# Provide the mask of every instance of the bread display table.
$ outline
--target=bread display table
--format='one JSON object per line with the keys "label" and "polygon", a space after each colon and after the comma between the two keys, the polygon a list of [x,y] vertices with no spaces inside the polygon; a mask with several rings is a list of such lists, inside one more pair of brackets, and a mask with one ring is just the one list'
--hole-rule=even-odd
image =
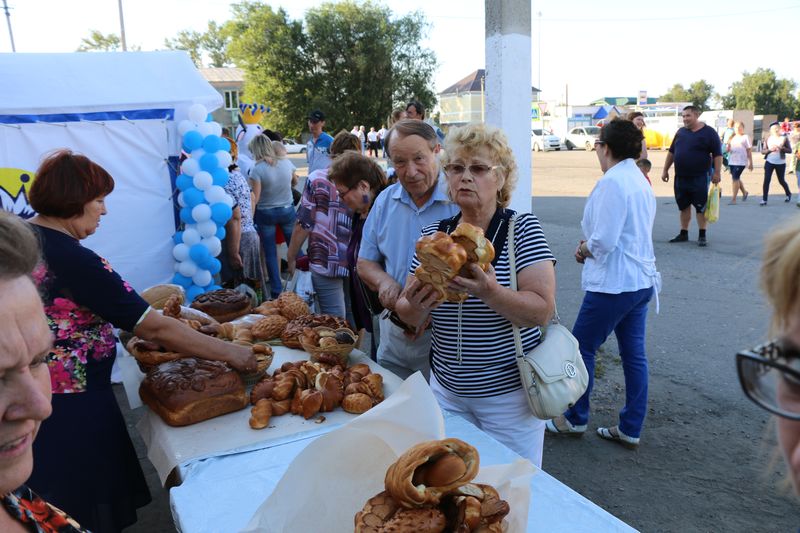
{"label": "bread display table", "polygon": [[[229,414],[184,427],[171,427],[148,408],[136,426],[148,449],[148,457],[156,469],[163,485],[175,468],[204,458],[234,454],[272,447],[298,440],[321,435],[356,417],[339,408],[332,412],[324,413],[324,421],[318,424],[317,417],[307,420],[299,416],[287,415],[272,418],[269,428],[254,430],[249,427],[250,409],[246,408]],[[374,371],[383,375],[384,394],[388,397],[403,383],[398,377],[373,362],[361,352],[354,350],[350,355],[350,364],[365,363]],[[127,393],[132,405],[137,396],[138,384],[143,377],[131,357],[123,357],[121,363]],[[272,372],[286,362],[309,359],[307,352],[287,348],[283,346],[273,346],[274,358],[268,372]],[[176,481],[183,478],[182,472],[179,468]]]}
{"label": "bread display table", "polygon": [[[188,462],[182,468],[183,484],[170,490],[171,508],[176,528],[183,533],[202,533],[238,531],[244,527],[261,503],[269,496],[293,459],[312,441],[320,435],[307,435],[293,441],[243,453]],[[629,532],[635,530],[543,471],[539,469],[532,479],[527,532]],[[448,437],[455,437],[470,443],[478,449],[482,464],[490,465],[511,463],[520,457],[462,418],[445,412],[445,429]]]}

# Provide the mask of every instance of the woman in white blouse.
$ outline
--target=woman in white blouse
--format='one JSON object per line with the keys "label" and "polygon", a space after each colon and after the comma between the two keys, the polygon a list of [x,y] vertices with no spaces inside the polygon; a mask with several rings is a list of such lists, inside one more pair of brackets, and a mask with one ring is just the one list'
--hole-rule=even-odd
{"label": "woman in white blouse", "polygon": [[786,154],[791,152],[790,142],[787,137],[781,134],[780,127],[776,121],[770,127],[770,134],[765,143],[762,152],[766,159],[764,167],[764,175],[762,200],[759,205],[763,206],[767,205],[770,183],[773,170],[777,176],[778,180],[786,195],[785,200],[787,203],[791,201],[791,193],[789,187],[784,178],[786,169]]}
{"label": "woman in white blouse", "polygon": [[657,293],[660,287],[660,274],[656,271],[652,235],[656,206],[653,190],[642,177],[634,160],[640,155],[643,135],[631,121],[616,119],[603,127],[595,146],[603,175],[594,188],[586,204],[581,226],[587,240],[581,241],[575,252],[575,260],[583,265],[582,288],[586,293],[573,330],[589,374],[589,385],[585,394],[563,415],[547,422],[547,430],[552,433],[579,436],[586,432],[589,416],[589,398],[592,390],[596,351],[613,330],[618,340],[626,384],[625,404],[619,414],[619,424],[609,427],[598,427],[597,434],[602,438],[620,443],[629,448],[637,448],[647,409],[648,365],[645,350],[645,328],[648,303],[655,293],[658,310]]}

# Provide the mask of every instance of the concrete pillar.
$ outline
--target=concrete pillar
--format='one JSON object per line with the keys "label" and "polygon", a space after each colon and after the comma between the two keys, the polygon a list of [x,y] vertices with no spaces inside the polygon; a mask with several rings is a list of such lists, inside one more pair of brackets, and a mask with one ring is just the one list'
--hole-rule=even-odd
{"label": "concrete pillar", "polygon": [[518,166],[519,178],[510,207],[518,212],[531,212],[531,153],[530,138],[531,120],[530,116],[532,76],[531,55],[531,0],[485,0],[485,53],[486,75],[486,122],[503,130],[509,138]]}

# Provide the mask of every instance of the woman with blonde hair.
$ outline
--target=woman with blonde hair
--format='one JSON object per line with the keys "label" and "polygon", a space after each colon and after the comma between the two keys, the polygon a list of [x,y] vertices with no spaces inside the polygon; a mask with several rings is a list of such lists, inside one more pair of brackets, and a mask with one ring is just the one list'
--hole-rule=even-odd
{"label": "woman with blonde hair", "polygon": [[263,135],[258,135],[251,140],[248,147],[256,162],[250,172],[249,179],[255,200],[254,219],[262,242],[269,279],[271,298],[277,297],[282,290],[280,271],[277,257],[276,230],[280,226],[287,242],[290,242],[296,215],[293,205],[292,184],[294,166],[290,159],[277,155],[271,140]]}
{"label": "woman with blonde hair", "polygon": [[800,494],[800,274],[800,217],[791,223],[783,226],[767,238],[761,271],[761,284],[772,310],[771,334],[775,340],[752,349],[739,352],[736,357],[737,369],[741,385],[747,397],[758,405],[776,416],[778,439],[782,452],[791,473],[791,480],[796,493]]}
{"label": "woman with blonde hair", "polygon": [[741,177],[746,165],[749,171],[753,171],[752,153],[752,144],[748,135],[744,134],[744,126],[742,122],[736,122],[734,125],[734,133],[723,148],[728,155],[728,164],[731,174],[733,195],[730,205],[735,205],[738,193],[741,189],[742,195],[742,201],[746,201],[749,194],[741,180]]}
{"label": "woman with blonde hair", "polygon": [[[538,220],[532,213],[516,213],[507,208],[518,179],[517,166],[506,135],[498,128],[474,123],[449,131],[441,158],[450,197],[461,211],[453,217],[425,226],[421,235],[431,235],[438,230],[451,234],[462,221],[479,227],[494,247],[495,258],[485,272],[476,264],[469,264],[467,275],[457,275],[450,284],[450,291],[465,293],[463,302],[442,301],[439,290],[417,279],[414,273],[420,262],[415,255],[403,292],[394,309],[404,323],[419,329],[432,322],[431,370],[430,385],[441,407],[467,419],[522,456],[541,466],[544,422],[532,416],[517,368],[514,326],[518,327],[525,354],[542,342],[540,326],[547,324],[554,312],[555,284],[554,258]],[[509,262],[509,246],[514,246],[516,272],[511,272]],[[514,216],[514,243],[508,243],[509,227]],[[511,290],[511,276],[516,276],[518,289]]]}

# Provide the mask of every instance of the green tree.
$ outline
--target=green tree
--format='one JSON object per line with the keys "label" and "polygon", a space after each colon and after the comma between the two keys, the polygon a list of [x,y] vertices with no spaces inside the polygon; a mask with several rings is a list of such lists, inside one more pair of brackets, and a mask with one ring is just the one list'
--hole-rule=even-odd
{"label": "green tree", "polygon": [[741,80],[733,83],[730,87],[729,94],[723,97],[723,103],[726,108],[743,109],[751,109],[757,114],[775,114],[780,118],[787,116],[793,116],[800,106],[795,92],[798,85],[792,80],[779,79],[772,69],[759,68],[753,73],[744,72]]}
{"label": "green tree", "polygon": [[230,38],[222,32],[222,27],[213,21],[209,21],[206,32],[201,33],[193,30],[181,30],[173,39],[165,39],[165,47],[174,50],[183,50],[187,52],[192,60],[198,68],[203,67],[203,59],[207,55],[209,59],[208,66],[213,67],[224,67],[230,64],[227,52],[227,48]]}
{"label": "green tree", "polygon": [[90,34],[89,37],[83,38],[80,45],[77,49],[78,52],[99,51],[117,51],[121,46],[121,42],[119,36],[113,33],[108,34],[104,34],[98,30],[90,30]]}
{"label": "green tree", "polygon": [[690,102],[701,110],[701,112],[709,109],[709,101],[714,95],[713,86],[701,79],[691,84],[687,90],[682,84],[677,83],[659,98],[659,101],[668,102]]}
{"label": "green tree", "polygon": [[275,10],[260,2],[244,2],[233,6],[234,18],[224,26],[223,33],[231,37],[229,54],[246,71],[245,100],[262,102],[272,108],[264,125],[294,136],[306,129],[306,114],[316,107],[325,111],[327,131],[350,130],[354,124],[379,127],[394,106],[416,97],[429,109],[437,102],[431,81],[436,64],[434,53],[419,46],[428,26],[420,13],[394,18],[390,8],[367,1],[359,2],[349,0],[338,3],[326,3],[311,9],[305,14],[305,23],[290,20],[283,9]]}

